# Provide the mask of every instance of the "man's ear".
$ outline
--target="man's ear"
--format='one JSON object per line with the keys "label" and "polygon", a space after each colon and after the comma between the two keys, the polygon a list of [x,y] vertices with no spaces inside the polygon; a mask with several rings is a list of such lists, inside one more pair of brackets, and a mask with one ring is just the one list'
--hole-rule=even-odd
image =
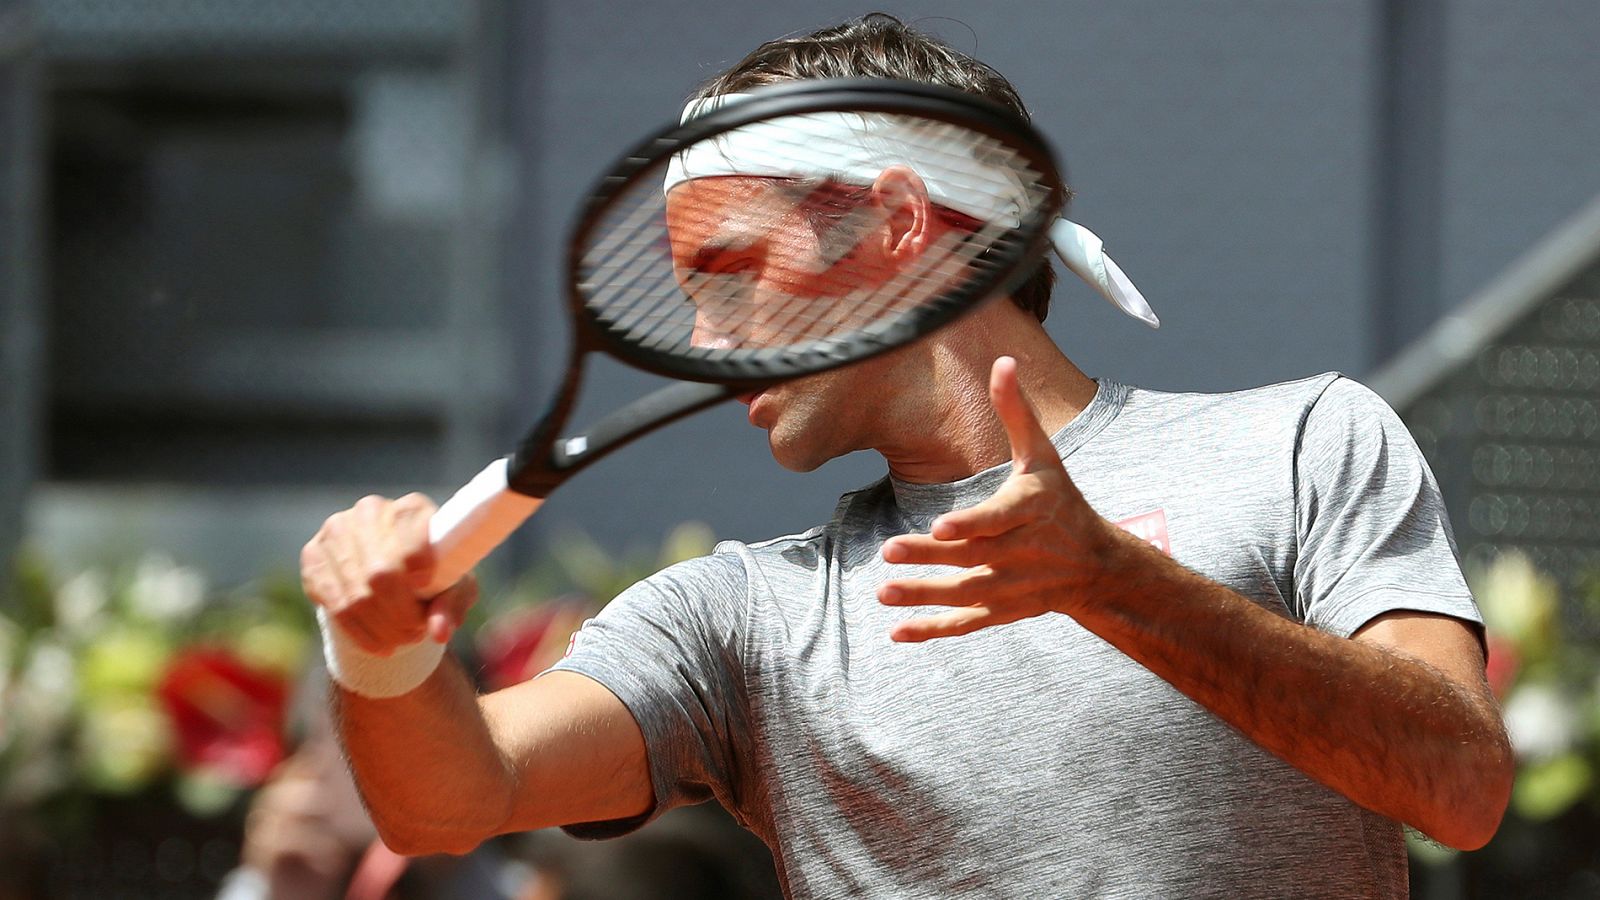
{"label": "man's ear", "polygon": [[886,224],[884,253],[892,258],[909,259],[921,254],[932,237],[931,230],[934,211],[924,182],[914,170],[907,166],[897,165],[885,168],[872,185],[871,196],[873,204],[881,210]]}

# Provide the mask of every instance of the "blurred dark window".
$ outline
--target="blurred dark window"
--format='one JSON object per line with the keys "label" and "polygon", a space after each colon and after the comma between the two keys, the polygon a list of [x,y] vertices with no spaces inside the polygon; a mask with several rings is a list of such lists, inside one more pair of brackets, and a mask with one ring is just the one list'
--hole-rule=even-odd
{"label": "blurred dark window", "polygon": [[451,216],[460,192],[460,134],[448,78],[427,68],[233,64],[79,64],[63,68],[51,98],[48,203],[49,428],[45,474],[54,480],[177,481],[202,484],[309,483],[413,478],[436,468],[442,424],[444,300],[448,291]]}

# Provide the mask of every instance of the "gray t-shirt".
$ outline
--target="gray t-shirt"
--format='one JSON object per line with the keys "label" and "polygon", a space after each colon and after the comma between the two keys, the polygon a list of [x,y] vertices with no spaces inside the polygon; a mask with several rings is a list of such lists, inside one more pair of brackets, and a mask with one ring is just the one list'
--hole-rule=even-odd
{"label": "gray t-shirt", "polygon": [[[673,806],[715,797],[769,844],[791,897],[1400,897],[1408,892],[1401,826],[1353,804],[1266,752],[1064,614],[1051,614],[961,637],[907,645],[888,640],[892,624],[928,610],[885,607],[874,596],[882,581],[940,570],[883,563],[879,547],[891,535],[927,531],[934,516],[990,497],[1010,472],[1004,464],[953,484],[913,485],[886,479],[842,498],[832,522],[803,534],[750,545],[729,542],[629,589],[583,629],[559,669],[582,673],[608,687],[632,711],[645,736],[657,807],[639,820],[574,826],[585,837],[620,833]],[[1102,381],[1091,405],[1053,437],[1073,479],[1099,514],[1150,540],[1182,563],[1275,612],[1343,637],[1387,609],[1425,610],[1480,621],[1459,569],[1438,489],[1402,423],[1379,398],[1353,381],[1331,375],[1223,395],[1157,393]]]}

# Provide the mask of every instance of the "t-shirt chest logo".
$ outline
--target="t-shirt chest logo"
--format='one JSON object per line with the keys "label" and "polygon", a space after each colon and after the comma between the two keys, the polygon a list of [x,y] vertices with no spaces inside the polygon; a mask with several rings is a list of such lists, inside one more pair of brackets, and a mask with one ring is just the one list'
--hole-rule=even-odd
{"label": "t-shirt chest logo", "polygon": [[1113,523],[1137,537],[1150,543],[1167,555],[1172,555],[1165,514],[1163,508],[1152,511]]}

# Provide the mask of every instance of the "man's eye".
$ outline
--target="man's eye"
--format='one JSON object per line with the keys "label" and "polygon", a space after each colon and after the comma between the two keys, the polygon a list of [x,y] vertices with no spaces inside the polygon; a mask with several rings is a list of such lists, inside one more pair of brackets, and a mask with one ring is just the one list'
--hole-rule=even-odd
{"label": "man's eye", "polygon": [[754,261],[748,257],[740,255],[715,259],[700,268],[701,274],[709,276],[722,276],[733,275],[753,271],[755,267]]}

